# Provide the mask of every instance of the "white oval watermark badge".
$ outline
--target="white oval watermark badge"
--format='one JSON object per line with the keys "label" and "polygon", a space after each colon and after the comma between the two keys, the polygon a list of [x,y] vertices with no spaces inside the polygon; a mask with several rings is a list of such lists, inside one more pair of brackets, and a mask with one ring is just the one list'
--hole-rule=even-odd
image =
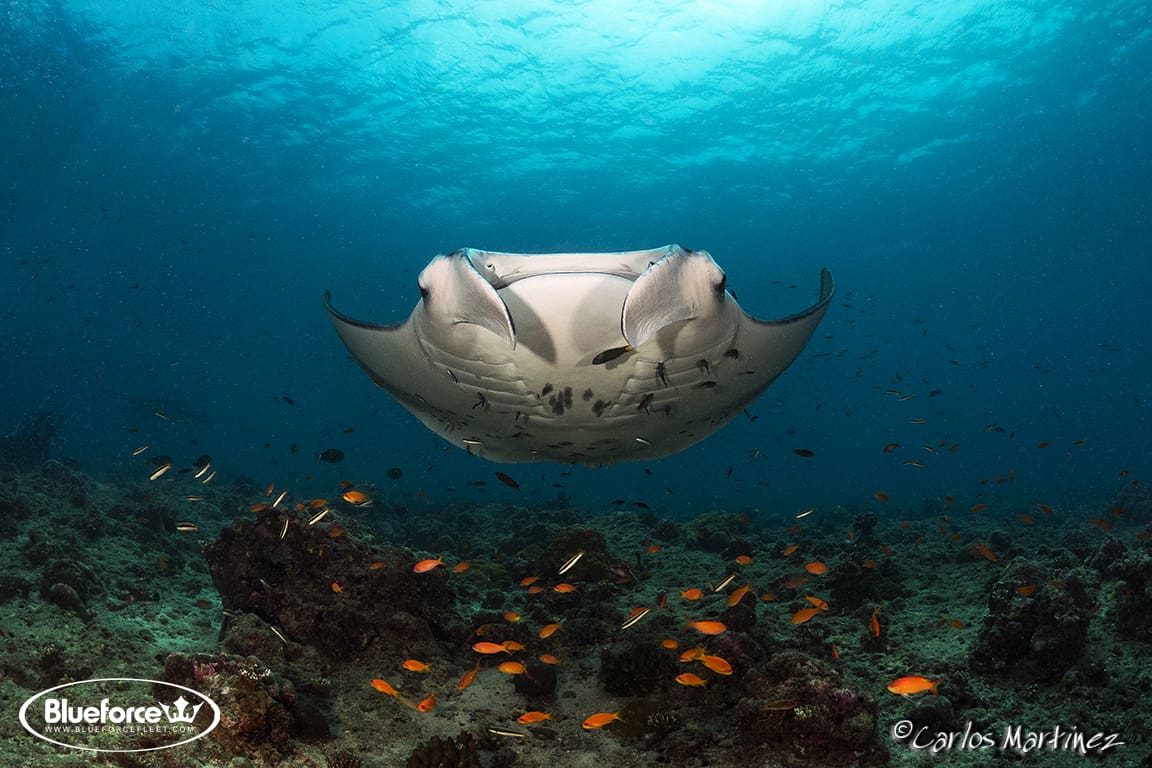
{"label": "white oval watermark badge", "polygon": [[167,682],[136,678],[100,678],[67,683],[44,690],[27,699],[19,710],[19,719],[24,728],[38,738],[58,746],[96,752],[142,752],[168,749],[192,742],[208,734],[220,723],[220,708],[212,699],[193,689]]}

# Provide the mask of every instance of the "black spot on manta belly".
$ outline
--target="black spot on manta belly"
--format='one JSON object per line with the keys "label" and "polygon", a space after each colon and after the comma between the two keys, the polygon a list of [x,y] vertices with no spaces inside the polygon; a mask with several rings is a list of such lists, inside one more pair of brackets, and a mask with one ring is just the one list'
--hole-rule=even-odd
{"label": "black spot on manta belly", "polygon": [[582,399],[586,402],[591,401],[594,395],[592,388],[587,388],[582,394]]}

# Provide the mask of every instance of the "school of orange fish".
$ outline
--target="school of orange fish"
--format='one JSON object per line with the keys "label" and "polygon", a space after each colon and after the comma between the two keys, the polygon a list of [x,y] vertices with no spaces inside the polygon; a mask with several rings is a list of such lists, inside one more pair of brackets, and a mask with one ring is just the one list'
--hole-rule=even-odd
{"label": "school of orange fish", "polygon": [[[521,655],[529,651],[523,644],[510,640],[498,643],[479,640],[472,645],[478,661],[460,677],[455,689],[464,690],[474,683],[482,669],[481,658],[503,654],[510,657],[494,667],[505,675],[520,675],[528,672]],[[577,550],[557,571],[553,580],[536,574],[518,582],[528,596],[550,590],[563,594],[578,592],[579,585],[559,580],[578,563],[585,553]],[[905,697],[928,693],[935,695],[942,680],[919,675],[904,675],[885,686],[891,693]],[[729,661],[698,645],[679,653],[681,663],[698,662],[702,668],[721,677],[734,673]],[[425,714],[434,710],[438,699],[432,694],[418,702],[408,698],[381,677],[370,680],[372,687],[415,711]],[[801,571],[785,579],[783,588],[795,591],[830,572],[829,565],[819,560],[801,562]],[[732,572],[716,584],[679,590],[680,605],[693,604],[711,593],[722,593],[739,578]],[[803,625],[829,610],[829,603],[815,594],[801,596],[808,605],[791,613],[791,625]],[[307,525],[317,524],[335,509],[327,499],[319,498],[293,504],[295,512],[308,515]],[[751,581],[726,593],[725,603],[728,608],[743,602],[749,595],[763,603],[777,600],[774,592],[754,593]],[[654,611],[668,609],[668,593],[661,593],[655,606],[636,606],[619,628],[628,630]],[[341,481],[340,499],[355,509],[373,506],[373,500],[348,481]],[[709,637],[729,631],[720,620],[684,619],[684,628]],[[583,719],[582,728],[595,731],[621,719],[618,712],[595,712]],[[939,515],[939,532],[952,544],[965,539],[947,514]],[[690,671],[675,675],[675,682],[686,687],[705,688],[712,680]],[[449,565],[441,556],[418,560],[412,567],[413,573],[424,574]],[[532,710],[511,717],[520,725],[529,725],[552,719],[552,713]],[[974,558],[997,562],[999,557],[988,545],[977,541],[968,549]],[[282,490],[275,500],[256,502],[249,507],[253,513],[279,508],[289,493]],[[881,637],[880,606],[870,613],[867,630],[875,639]],[[400,667],[411,673],[428,673],[430,665],[418,659],[406,659]],[[206,484],[215,476],[210,463],[195,467],[194,479]],[[547,639],[562,629],[561,623],[549,623],[538,629],[538,638]],[[788,559],[802,550],[801,543],[782,546],[778,556]],[[1026,599],[1037,590],[1038,584],[1018,584],[1015,592]],[[1016,478],[1011,470],[1005,475],[981,481],[981,485],[1011,482]],[[493,734],[518,738],[526,734],[510,728],[490,728]],[[962,621],[943,617],[935,626],[964,629]],[[150,480],[158,480],[173,467],[166,461],[151,473]],[[562,659],[547,652],[536,655],[541,663],[559,665]],[[1110,519],[1093,517],[1090,522],[1105,532],[1113,528]],[[494,474],[505,485],[518,490],[519,483],[501,471]],[[461,560],[450,568],[455,574],[464,575],[473,563]],[[678,650],[681,642],[674,638],[663,638],[660,646],[670,651]],[[736,566],[748,566],[756,562],[749,553],[733,558]],[[199,526],[192,522],[182,522],[175,525],[177,531],[196,532]],[[985,501],[968,506],[968,514],[978,514],[989,508]],[[661,547],[647,539],[642,544],[649,555],[660,553]],[[1048,504],[1036,503],[1035,510],[1047,517],[1056,513]],[[1023,525],[1036,524],[1034,516],[1020,512],[1015,518]],[[327,535],[334,538],[346,533],[342,525],[330,525]],[[891,498],[882,490],[872,494],[877,502],[886,506]],[[519,614],[510,610],[502,617],[511,624],[522,620]],[[1113,506],[1107,514],[1114,520],[1123,516],[1123,507]],[[785,529],[790,536],[799,536],[804,528],[798,523]],[[894,548],[882,543],[878,550],[889,558],[896,554]],[[816,511],[812,507],[795,514],[796,519],[805,519]],[[872,570],[881,567],[877,560],[865,560],[860,564]],[[951,512],[956,499],[946,495],[944,511]],[[833,642],[829,649],[832,659],[840,659],[839,648]],[[270,482],[263,495],[270,499],[276,487]],[[926,540],[922,533],[911,544],[916,549]],[[888,443],[882,450],[893,453],[900,444]],[[365,564],[370,570],[383,567],[382,561]],[[344,591],[338,582],[331,582],[332,593]],[[143,454],[150,446],[137,447],[132,456]],[[810,458],[813,452],[797,448],[796,453]],[[1136,537],[1145,541],[1151,534],[1142,530]],[[486,633],[486,625],[475,630],[478,637]],[[204,500],[201,496],[187,496],[189,502]],[[935,455],[936,447],[924,446],[925,451]],[[908,530],[912,524],[902,520],[900,527]],[[847,530],[846,538],[853,541],[854,531]],[[1059,582],[1050,582],[1052,587],[1063,588]],[[984,431],[999,429],[992,423]],[[910,397],[892,390],[904,400]],[[1036,447],[1049,447],[1046,440]],[[1122,469],[1121,478],[1131,474]],[[955,444],[945,450],[956,451]]]}

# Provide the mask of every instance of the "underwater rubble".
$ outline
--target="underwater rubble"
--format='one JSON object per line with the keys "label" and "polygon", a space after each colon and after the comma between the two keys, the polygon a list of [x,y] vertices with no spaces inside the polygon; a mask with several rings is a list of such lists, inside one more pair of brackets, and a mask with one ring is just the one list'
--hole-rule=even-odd
{"label": "underwater rubble", "polygon": [[[1025,523],[1018,508],[949,518],[947,511],[828,509],[804,521],[713,508],[691,519],[667,519],[650,510],[583,511],[570,506],[371,501],[373,487],[334,500],[278,495],[249,481],[205,485],[188,474],[151,481],[100,480],[51,460],[33,468],[0,470],[0,535],[11,555],[0,567],[0,697],[9,713],[40,689],[100,676],[145,678],[198,690],[220,706],[220,723],[208,736],[174,750],[105,757],[116,765],[335,766],[551,766],[572,764],[578,754],[625,766],[912,766],[942,750],[956,764],[983,765],[992,757],[1030,759],[1038,749],[1011,730],[1046,732],[1055,725],[1120,734],[1129,763],[1152,760],[1147,731],[1152,674],[1145,662],[1152,634],[1152,502],[1138,483],[1094,509],[1065,509]],[[0,729],[12,751],[0,765],[86,764],[84,754],[36,741],[11,717]],[[1082,759],[1073,742],[1045,753],[1046,765]],[[936,734],[951,734],[952,744],[934,749]]]}

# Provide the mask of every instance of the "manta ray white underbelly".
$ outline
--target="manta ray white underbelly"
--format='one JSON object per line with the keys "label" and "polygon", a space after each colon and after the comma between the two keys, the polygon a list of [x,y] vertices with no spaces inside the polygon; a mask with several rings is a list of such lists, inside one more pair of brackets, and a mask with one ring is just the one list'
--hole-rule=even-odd
{"label": "manta ray white underbelly", "polygon": [[822,269],[818,302],[801,313],[775,321],[760,321],[746,314],[727,290],[725,275],[707,253],[673,245],[647,251],[569,254],[513,254],[464,249],[433,259],[418,277],[422,299],[404,323],[388,326],[352,320],[334,309],[327,294],[324,300],[339,335],[354,358],[378,384],[434,432],[471,453],[498,462],[552,461],[598,465],[657,458],[681,451],[717,431],[752,402],[797,358],[826,312],[834,288],[830,272]]}

